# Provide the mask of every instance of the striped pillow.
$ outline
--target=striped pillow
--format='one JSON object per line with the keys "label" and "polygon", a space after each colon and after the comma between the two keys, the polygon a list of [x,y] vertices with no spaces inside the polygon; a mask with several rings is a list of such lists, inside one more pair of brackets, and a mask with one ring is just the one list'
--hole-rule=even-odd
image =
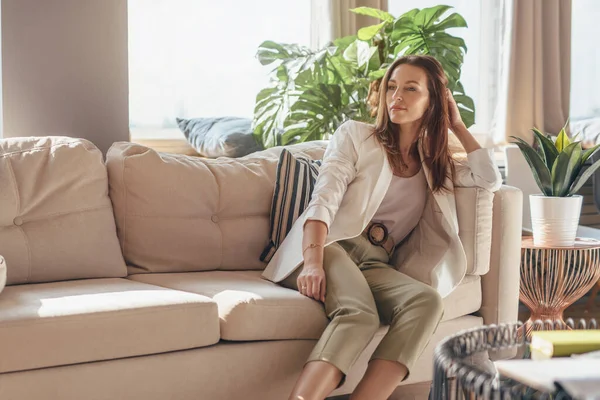
{"label": "striped pillow", "polygon": [[269,262],[296,220],[303,212],[308,205],[312,194],[315,181],[318,175],[318,170],[321,165],[321,160],[312,160],[302,157],[296,157],[287,150],[283,149],[280,156],[277,167],[275,186],[271,211],[270,240],[260,257],[261,261]]}

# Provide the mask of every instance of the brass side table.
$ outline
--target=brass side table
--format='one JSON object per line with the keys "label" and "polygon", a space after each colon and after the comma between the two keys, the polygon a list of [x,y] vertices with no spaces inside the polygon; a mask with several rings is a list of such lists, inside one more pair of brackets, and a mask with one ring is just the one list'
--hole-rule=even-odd
{"label": "brass side table", "polygon": [[535,246],[532,236],[523,236],[522,241],[520,276],[520,299],[530,310],[530,317],[525,324],[526,334],[529,339],[532,330],[538,330],[532,322],[538,320],[549,321],[552,326],[565,326],[563,315],[564,310],[585,294],[600,278],[600,240],[585,238],[577,238],[574,245],[570,247],[558,247],[554,248]]}

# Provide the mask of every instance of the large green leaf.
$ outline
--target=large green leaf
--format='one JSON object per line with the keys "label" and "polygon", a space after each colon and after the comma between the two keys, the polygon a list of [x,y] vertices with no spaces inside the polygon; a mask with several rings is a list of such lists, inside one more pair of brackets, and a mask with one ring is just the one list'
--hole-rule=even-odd
{"label": "large green leaf", "polygon": [[368,77],[373,80],[377,80],[383,78],[386,72],[386,71],[385,67],[384,69],[380,69],[369,73]]}
{"label": "large green leaf", "polygon": [[396,18],[384,11],[362,7],[352,10],[357,14],[378,18],[382,23],[359,30],[357,34],[337,39],[317,51],[295,44],[286,44],[266,41],[261,44],[257,52],[257,57],[260,63],[271,68],[269,88],[261,91],[257,97],[254,119],[255,133],[265,147],[299,141],[320,139],[332,133],[340,123],[349,118],[372,123],[369,107],[366,100],[372,83],[382,78],[387,68],[399,55],[412,54],[426,54],[434,56],[440,61],[449,80],[448,86],[454,95],[464,122],[469,126],[475,121],[475,106],[473,101],[465,92],[460,80],[462,66],[467,49],[463,39],[448,34],[447,30],[466,27],[466,21],[459,14],[448,12],[452,8],[443,5],[424,9],[414,9]]}
{"label": "large green leaf", "polygon": [[389,13],[375,8],[365,7],[357,7],[359,8],[350,9],[350,11],[356,14],[361,15],[373,17],[379,19],[383,21],[393,21],[395,17]]}
{"label": "large green leaf", "polygon": [[582,163],[585,163],[588,159],[588,158],[592,156],[600,146],[600,144],[598,144],[589,149],[587,149],[584,153],[582,157]]}
{"label": "large green leaf", "polygon": [[342,54],[345,49],[350,45],[357,39],[357,35],[353,35],[351,36],[347,36],[340,38],[335,39],[333,43],[333,44],[336,48],[336,54]]}
{"label": "large green leaf", "polygon": [[532,129],[537,140],[537,142],[543,155],[543,159],[545,163],[549,169],[553,167],[555,161],[559,154],[553,142],[548,138],[540,131],[536,128]]}
{"label": "large green leaf", "polygon": [[552,196],[552,192],[553,192],[551,176],[549,170],[541,158],[533,148],[528,143],[521,139],[513,136],[510,136],[516,140],[515,144],[519,147],[523,155],[530,167],[535,180],[543,194],[547,196]]}
{"label": "large green leaf", "polygon": [[371,39],[388,23],[384,21],[385,22],[383,22],[379,24],[361,28],[358,32],[358,37],[360,40],[364,40],[366,41]]}
{"label": "large green leaf", "polygon": [[285,121],[285,132],[282,136],[282,144],[284,145],[309,140],[316,140],[322,138],[331,132],[343,121],[345,109],[351,99],[347,92],[353,90],[344,86],[319,84],[315,89],[309,90],[301,94],[298,99],[291,108],[291,111]]}
{"label": "large green leaf", "polygon": [[415,23],[417,25],[426,27],[431,25],[442,15],[447,11],[453,7],[445,5],[435,6],[436,7],[425,8],[421,9],[414,17]]}
{"label": "large green leaf", "polygon": [[286,103],[286,89],[281,87],[263,89],[256,97],[255,116],[253,126],[254,135],[258,142],[265,148],[271,147],[279,145],[278,132],[278,125],[280,122],[281,115]]}
{"label": "large green leaf", "polygon": [[452,28],[468,27],[467,23],[461,15],[456,13],[453,13],[447,17],[439,23],[435,24],[436,30],[443,30],[447,29]]}
{"label": "large green leaf", "polygon": [[452,89],[452,86],[451,89],[453,92],[453,96],[456,102],[459,109],[459,112],[463,121],[467,127],[472,126],[475,122],[475,106],[474,101],[470,97],[466,95],[462,84],[458,80]]}
{"label": "large green leaf", "polygon": [[584,170],[584,171],[575,181],[569,192],[569,195],[572,195],[578,192],[581,188],[593,174],[600,166],[600,160],[594,162],[591,166]]}
{"label": "large green leaf", "polygon": [[395,56],[413,54],[425,54],[433,56],[441,63],[449,79],[449,86],[454,85],[460,78],[461,69],[467,47],[463,39],[449,34],[444,30],[451,28],[466,27],[466,21],[457,14],[453,14],[440,21],[440,18],[451,8],[447,6],[437,6],[417,11],[413,10],[397,19],[394,23],[394,31],[391,36],[391,46],[393,47]]}
{"label": "large green leaf", "polygon": [[344,60],[354,63],[358,66],[359,70],[362,70],[364,74],[368,74],[368,70],[375,70],[379,68],[378,55],[377,57],[378,48],[370,46],[368,42],[360,40],[357,40],[349,46],[344,53]]}
{"label": "large green leaf", "polygon": [[552,168],[552,176],[553,196],[562,197],[567,196],[574,179],[578,175],[581,168],[581,155],[582,151],[581,144],[578,142],[569,145],[560,153],[556,159]]}

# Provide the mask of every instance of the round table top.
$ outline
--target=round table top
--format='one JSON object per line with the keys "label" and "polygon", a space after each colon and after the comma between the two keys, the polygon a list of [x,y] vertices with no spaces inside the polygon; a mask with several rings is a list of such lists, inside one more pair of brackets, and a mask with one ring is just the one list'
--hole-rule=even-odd
{"label": "round table top", "polygon": [[522,243],[520,247],[530,249],[556,249],[573,250],[592,249],[600,247],[600,240],[592,238],[585,238],[577,237],[573,246],[535,246],[533,240],[533,236],[522,236]]}

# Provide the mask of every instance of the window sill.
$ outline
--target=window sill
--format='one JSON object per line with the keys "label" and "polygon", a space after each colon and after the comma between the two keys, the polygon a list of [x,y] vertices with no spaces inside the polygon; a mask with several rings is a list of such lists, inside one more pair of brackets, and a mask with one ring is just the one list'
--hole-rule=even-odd
{"label": "window sill", "polygon": [[159,152],[181,154],[195,156],[200,156],[189,143],[182,132],[178,128],[168,129],[158,129],[136,128],[130,128],[130,141],[150,148]]}

